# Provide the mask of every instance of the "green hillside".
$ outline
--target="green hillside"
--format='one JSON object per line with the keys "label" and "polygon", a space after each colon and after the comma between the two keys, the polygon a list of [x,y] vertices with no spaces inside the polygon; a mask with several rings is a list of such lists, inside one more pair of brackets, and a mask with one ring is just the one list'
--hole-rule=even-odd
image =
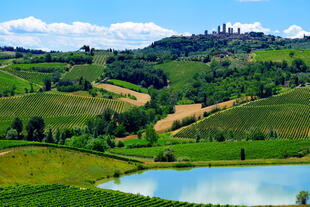
{"label": "green hillside", "polygon": [[[291,64],[293,60],[299,58],[303,60],[309,67],[310,65],[310,49],[300,50],[292,49],[288,49],[286,50],[277,50],[263,51],[259,51],[255,52],[254,60],[259,61],[270,61],[281,62],[284,60]],[[294,54],[291,58],[290,53],[292,53]]]}
{"label": "green hillside", "polygon": [[310,137],[310,87],[306,88],[297,88],[284,94],[261,100],[242,106],[233,108],[216,114],[205,119],[182,130],[175,135],[176,137],[189,138],[195,138],[199,135],[202,138],[208,139],[218,133],[219,130],[224,131],[224,135],[226,139],[248,139],[248,135],[261,132],[267,137],[273,132],[277,133],[277,138],[306,138]]}
{"label": "green hillside", "polygon": [[60,63],[54,62],[52,63],[41,63],[23,64],[13,64],[6,67],[7,68],[11,68],[23,70],[32,70],[34,68],[38,68],[45,69],[52,68],[56,70],[62,71],[66,68],[68,64],[66,63]]}
{"label": "green hillside", "polygon": [[[309,149],[310,145],[310,139],[305,140],[280,140],[258,141],[251,141],[229,142],[213,142],[197,143],[183,144],[173,145],[169,146],[175,153],[176,157],[179,158],[186,157],[192,161],[206,161],[229,160],[240,160],[240,149],[244,148],[246,152],[246,159],[273,159],[275,158],[280,159],[298,155],[299,152]],[[125,149],[113,149],[110,151],[119,154],[152,158],[158,154],[159,152],[164,150],[167,146],[162,146],[160,147],[145,148]]]}
{"label": "green hillside", "polygon": [[3,134],[10,125],[11,121],[16,117],[21,118],[25,124],[30,117],[37,116],[41,116],[45,119],[47,127],[56,128],[69,128],[74,126],[78,126],[82,127],[88,119],[102,113],[105,108],[110,108],[118,112],[124,111],[130,107],[129,104],[121,101],[98,98],[83,97],[79,96],[51,93],[38,93],[36,94],[32,94],[14,97],[0,98],[0,134]]}
{"label": "green hillside", "polygon": [[91,82],[96,80],[103,72],[104,68],[103,66],[95,65],[76,65],[69,71],[71,72],[66,73],[63,78],[66,79],[73,80],[77,80],[81,77],[84,77],[86,80],[91,81]]}
{"label": "green hillside", "polygon": [[139,92],[146,93],[148,93],[148,90],[147,89],[137,85],[133,84],[129,82],[123,81],[121,80],[112,79],[108,80],[108,82],[114,85],[120,86],[126,88]]}
{"label": "green hillside", "polygon": [[[27,81],[14,76],[14,75],[9,74],[2,71],[0,71],[0,94],[4,95],[5,91],[6,90],[11,91],[14,86],[15,88],[15,90],[14,90],[16,94],[21,94],[25,92],[25,88],[27,88],[29,92],[30,90],[30,82]],[[38,86],[33,85],[34,89],[38,89]],[[10,95],[9,93],[8,95]]]}
{"label": "green hillside", "polygon": [[35,83],[41,85],[43,85],[45,79],[51,79],[53,74],[49,73],[34,72],[22,70],[18,70],[11,68],[7,68],[6,71],[19,77],[29,81],[30,82]]}
{"label": "green hillside", "polygon": [[[57,183],[84,186],[90,186],[97,180],[107,176],[113,176],[115,170],[118,169],[123,173],[130,170],[134,170],[135,166],[127,162],[110,158],[68,149],[53,147],[19,147],[8,153],[1,156],[0,161],[0,185],[25,184],[39,184],[46,183],[44,184]],[[21,165],[20,162],[28,164]]]}
{"label": "green hillside", "polygon": [[171,86],[175,88],[181,88],[191,82],[195,74],[198,73],[205,71],[209,69],[209,66],[206,64],[201,62],[185,61],[173,61],[166,63],[157,65],[154,67],[160,69],[167,73],[170,83]]}

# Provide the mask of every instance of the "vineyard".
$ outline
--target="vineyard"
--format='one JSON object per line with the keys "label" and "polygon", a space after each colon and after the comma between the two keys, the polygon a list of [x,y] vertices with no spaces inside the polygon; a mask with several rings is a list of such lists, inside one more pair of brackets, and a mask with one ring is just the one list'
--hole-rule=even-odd
{"label": "vineyard", "polygon": [[41,85],[42,85],[44,80],[46,79],[50,79],[52,78],[52,74],[49,73],[33,72],[21,70],[17,70],[13,68],[9,68],[5,70],[19,77],[29,81],[30,82],[35,83]]}
{"label": "vineyard", "polygon": [[[184,144],[170,145],[169,147],[174,151],[177,158],[185,157],[193,161],[205,161],[228,160],[240,160],[240,149],[244,147],[246,154],[246,159],[272,159],[276,158],[279,159],[296,156],[305,155],[301,152],[309,153],[310,146],[310,142],[309,138],[304,140],[279,140],[257,141],[224,142],[210,142],[196,143]],[[160,147],[137,148],[129,149],[112,149],[111,152],[124,155],[153,158],[155,156],[160,152],[164,150],[168,146],[162,146]]]}
{"label": "vineyard", "polygon": [[85,97],[70,95],[51,93],[39,93],[35,94],[31,94],[20,96],[0,98],[0,107],[1,111],[0,116],[0,134],[3,134],[14,118],[17,117],[21,118],[25,124],[30,117],[37,116],[42,116],[46,122],[47,127],[56,128],[64,128],[76,126],[82,127],[88,119],[102,113],[105,108],[110,108],[118,112],[122,112],[130,108],[131,105],[122,101],[105,99],[101,98]]}
{"label": "vineyard", "polygon": [[114,206],[123,207],[134,206],[163,207],[167,206],[172,207],[190,207],[207,206],[211,207],[213,205],[194,204],[183,202],[160,199],[161,198],[154,198],[108,190],[92,190],[55,184],[53,185],[25,185],[4,187],[0,188],[0,206],[28,206],[26,207],[35,206],[95,206]]}
{"label": "vineyard", "polygon": [[209,136],[218,132],[219,128],[224,131],[230,134],[230,139],[244,139],[249,133],[262,132],[268,137],[268,134],[272,131],[277,133],[277,138],[281,138],[283,139],[290,138],[301,139],[310,137],[310,88],[297,88],[284,94],[281,94],[270,98],[264,99],[238,107],[233,108],[213,115],[199,122],[181,130],[174,137],[187,138],[195,138],[199,135],[202,138],[209,138]]}
{"label": "vineyard", "polygon": [[[3,97],[4,95],[4,91],[7,90],[9,94],[6,95],[10,95],[12,88],[15,88],[14,92],[17,94],[20,94],[25,92],[25,88],[27,88],[29,92],[30,88],[30,83],[26,80],[21,79],[5,72],[1,71],[0,72],[0,93]],[[34,89],[38,89],[38,87],[34,85]]]}
{"label": "vineyard", "polygon": [[107,55],[103,54],[98,54],[94,56],[93,63],[99,65],[105,65],[106,61]]}
{"label": "vineyard", "polygon": [[81,77],[84,77],[86,80],[91,81],[95,81],[103,72],[104,68],[103,66],[95,65],[76,65],[69,71],[71,72],[66,73],[63,78],[66,79],[73,80],[77,80]]}

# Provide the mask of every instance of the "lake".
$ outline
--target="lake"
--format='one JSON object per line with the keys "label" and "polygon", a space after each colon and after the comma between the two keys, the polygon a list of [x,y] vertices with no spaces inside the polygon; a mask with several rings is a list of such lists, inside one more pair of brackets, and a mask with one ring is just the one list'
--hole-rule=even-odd
{"label": "lake", "polygon": [[266,166],[244,167],[230,167],[208,168],[195,168],[186,170],[170,169],[151,170],[145,171],[115,179],[96,186],[100,188],[108,189],[154,197],[158,197],[166,199],[184,201],[198,203],[226,204],[241,205],[268,205],[295,204],[296,198],[296,194],[301,190],[305,190],[310,191],[310,165],[292,165],[288,166]]}

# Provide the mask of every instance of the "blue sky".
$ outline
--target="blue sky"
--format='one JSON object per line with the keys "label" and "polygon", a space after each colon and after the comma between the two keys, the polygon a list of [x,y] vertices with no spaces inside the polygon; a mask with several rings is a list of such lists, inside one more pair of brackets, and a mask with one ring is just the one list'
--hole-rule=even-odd
{"label": "blue sky", "polygon": [[[24,46],[39,48],[39,44],[32,44],[39,40],[42,48],[67,50],[74,49],[73,45],[66,45],[65,40],[66,35],[61,32],[57,32],[53,29],[52,35],[50,29],[38,29],[32,30],[26,27],[35,28],[29,24],[38,20],[47,25],[55,23],[63,23],[72,26],[72,22],[79,22],[88,23],[93,26],[103,27],[104,29],[97,28],[96,32],[96,38],[91,41],[88,29],[85,34],[80,32],[73,35],[76,39],[78,35],[83,42],[92,44],[96,41],[105,42],[101,44],[96,44],[93,46],[102,47],[129,48],[142,47],[157,39],[174,34],[203,33],[204,29],[214,29],[220,24],[230,22],[233,26],[235,23],[246,24],[241,28],[263,31],[267,33],[278,34],[282,36],[293,37],[300,37],[303,33],[308,34],[310,30],[310,0],[108,0],[6,0],[0,3],[2,10],[0,13],[0,45],[7,44],[24,44]],[[51,37],[55,37],[56,43],[53,47],[51,42],[47,45],[42,44]],[[110,28],[112,24],[120,23],[117,28]],[[33,33],[32,37],[36,37],[38,39],[31,39],[28,33]],[[141,25],[131,24],[129,27],[126,22],[136,23]],[[83,28],[83,25],[75,25],[75,27]],[[154,23],[154,25],[143,25],[146,23]],[[20,20],[18,23],[9,21]],[[72,40],[72,34],[68,35]],[[253,25],[255,22],[260,24]],[[35,19],[26,19],[32,17]]]}

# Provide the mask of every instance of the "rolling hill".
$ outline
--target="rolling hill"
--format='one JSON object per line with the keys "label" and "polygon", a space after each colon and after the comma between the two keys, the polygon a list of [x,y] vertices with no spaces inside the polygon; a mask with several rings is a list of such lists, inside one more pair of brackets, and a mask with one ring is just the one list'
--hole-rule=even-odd
{"label": "rolling hill", "polygon": [[179,89],[191,82],[195,74],[198,73],[205,71],[209,69],[209,66],[206,64],[201,62],[185,61],[172,61],[167,63],[156,65],[155,68],[163,70],[168,76],[170,82],[170,86]]}
{"label": "rolling hill", "polygon": [[310,134],[310,87],[306,88],[297,88],[289,91],[289,92],[268,98],[259,100],[248,104],[230,109],[213,115],[197,123],[185,128],[178,132],[175,136],[182,138],[195,138],[199,135],[202,138],[209,138],[210,134],[217,133],[218,129],[224,130],[231,139],[246,139],[247,133],[261,132],[267,135],[273,131],[277,133],[277,138],[297,138],[295,139],[308,138]]}
{"label": "rolling hill", "polygon": [[102,113],[105,108],[110,108],[118,112],[124,111],[131,107],[131,105],[122,101],[99,98],[77,96],[73,95],[68,95],[57,93],[38,93],[32,94],[12,97],[0,98],[0,134],[3,134],[10,125],[11,121],[16,117],[22,119],[25,125],[28,119],[34,116],[42,116],[46,122],[46,126],[53,129],[60,128],[69,128],[74,126],[78,126],[82,127],[88,119]]}
{"label": "rolling hill", "polygon": [[71,72],[66,73],[63,78],[66,79],[73,80],[77,80],[81,77],[84,77],[86,80],[91,81],[91,82],[96,80],[102,73],[104,69],[104,67],[103,66],[95,65],[76,65],[69,71]]}

